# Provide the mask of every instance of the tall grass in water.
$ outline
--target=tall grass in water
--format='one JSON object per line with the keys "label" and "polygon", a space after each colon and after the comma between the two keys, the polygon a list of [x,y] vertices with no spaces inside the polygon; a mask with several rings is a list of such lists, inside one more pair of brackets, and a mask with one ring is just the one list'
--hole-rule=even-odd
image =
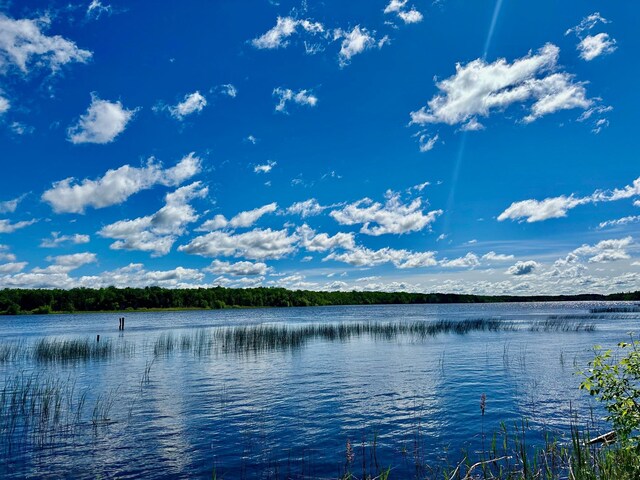
{"label": "tall grass in water", "polygon": [[23,341],[12,341],[10,342],[4,342],[0,343],[0,363],[16,362],[24,359],[27,355],[27,350]]}
{"label": "tall grass in water", "polygon": [[134,348],[133,344],[123,343],[116,345],[109,339],[103,339],[102,343],[88,338],[78,339],[68,339],[42,338],[36,342],[33,348],[33,359],[40,362],[63,362],[79,360],[89,360],[108,359],[115,355],[122,356],[130,355],[134,352]]}
{"label": "tall grass in water", "polygon": [[72,433],[80,421],[86,398],[86,392],[76,392],[75,383],[54,378],[34,374],[28,375],[20,374],[13,377],[6,378],[0,394],[0,437],[5,447],[9,447],[16,441],[24,441],[43,444],[51,440],[56,433]]}
{"label": "tall grass in water", "polygon": [[[176,350],[191,352],[198,356],[214,353],[245,353],[275,350],[286,350],[297,349],[314,340],[337,341],[344,341],[365,336],[378,340],[391,340],[402,336],[421,341],[441,334],[456,334],[460,335],[482,331],[515,331],[521,328],[514,322],[487,318],[489,319],[445,320],[430,322],[377,322],[325,323],[298,325],[258,325],[219,327],[199,330],[179,335],[168,332],[162,333],[155,342],[153,350],[156,356],[167,355]],[[593,331],[595,327],[586,324],[559,320],[530,323],[529,330],[535,332],[580,331]]]}

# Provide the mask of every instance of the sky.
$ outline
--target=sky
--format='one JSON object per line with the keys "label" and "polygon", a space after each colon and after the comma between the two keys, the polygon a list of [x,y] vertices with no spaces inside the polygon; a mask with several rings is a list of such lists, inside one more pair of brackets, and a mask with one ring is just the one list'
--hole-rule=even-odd
{"label": "sky", "polygon": [[285,287],[290,289],[434,292],[510,295],[606,293],[640,290],[640,163],[637,131],[640,3],[585,0],[482,0],[252,1],[222,0],[134,2],[111,0],[0,1],[0,288],[144,287]]}

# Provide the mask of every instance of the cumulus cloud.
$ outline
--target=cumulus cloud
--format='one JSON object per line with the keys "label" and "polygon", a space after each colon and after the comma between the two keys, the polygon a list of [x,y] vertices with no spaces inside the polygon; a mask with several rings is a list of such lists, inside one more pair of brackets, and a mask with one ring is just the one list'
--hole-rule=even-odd
{"label": "cumulus cloud", "polygon": [[98,209],[121,203],[127,200],[130,196],[143,190],[149,189],[156,185],[176,186],[201,171],[201,160],[192,153],[186,156],[174,167],[163,169],[162,165],[150,159],[145,167],[138,168],[125,165],[115,170],[108,170],[104,176],[95,180],[85,179],[78,183],[75,178],[68,178],[54,183],[52,188],[43,193],[42,200],[50,204],[56,213],[83,213],[88,206]]}
{"label": "cumulus cloud", "polygon": [[573,33],[580,39],[577,48],[581,58],[586,61],[590,61],[599,56],[609,54],[616,50],[616,41],[606,33],[599,33],[594,35],[588,34],[591,30],[600,24],[607,24],[611,22],[601,16],[599,12],[596,12],[584,18],[577,26],[566,30],[565,35]]}
{"label": "cumulus cloud", "polygon": [[339,64],[342,68],[348,65],[353,57],[367,50],[374,48],[381,48],[390,41],[386,36],[379,40],[376,40],[375,33],[371,33],[365,28],[357,25],[350,31],[339,29],[334,30],[333,36],[334,40],[341,40],[341,48],[338,56]]}
{"label": "cumulus cloud", "polygon": [[326,232],[318,234],[312,228],[305,224],[296,230],[296,234],[300,237],[300,246],[311,252],[323,252],[339,248],[350,250],[355,249],[355,239],[353,233],[346,233],[340,232],[330,237]]}
{"label": "cumulus cloud", "polygon": [[406,250],[398,250],[387,247],[378,250],[374,250],[363,247],[358,247],[343,253],[332,252],[322,260],[324,261],[333,260],[359,267],[370,267],[390,263],[400,269],[427,267],[437,265],[437,261],[435,258],[435,252],[414,252]]}
{"label": "cumulus cloud", "polygon": [[232,228],[246,228],[251,226],[257,222],[264,215],[275,212],[278,207],[276,202],[254,209],[241,212],[234,216],[231,220],[227,220],[223,215],[217,215],[212,219],[204,222],[202,226],[197,229],[200,231],[211,231],[227,227]]}
{"label": "cumulus cloud", "polygon": [[586,61],[590,61],[599,56],[609,54],[615,51],[617,48],[615,39],[613,39],[606,33],[600,33],[592,36],[590,35],[581,40],[578,46],[578,50],[580,53],[580,57]]}
{"label": "cumulus cloud", "polygon": [[440,261],[440,266],[448,268],[473,268],[479,266],[480,262],[478,257],[476,254],[469,252],[465,256],[450,260],[446,259]]}
{"label": "cumulus cloud", "polygon": [[286,213],[292,215],[299,215],[303,218],[320,215],[324,210],[330,207],[320,205],[318,201],[314,198],[308,200],[300,202],[296,202],[286,209]]}
{"label": "cumulus cloud", "polygon": [[17,261],[16,260],[16,256],[12,253],[9,252],[9,247],[6,245],[0,244],[0,261],[13,262]]}
{"label": "cumulus cloud", "polygon": [[11,213],[15,212],[19,203],[24,199],[26,195],[22,195],[18,197],[10,200],[4,201],[0,201],[0,213]]}
{"label": "cumulus cloud", "polygon": [[69,127],[67,131],[67,139],[73,144],[88,143],[105,144],[114,141],[117,136],[124,131],[127,125],[138,109],[130,110],[125,109],[120,101],[114,102],[102,100],[92,93],[92,101],[85,114],[81,115],[77,123]]}
{"label": "cumulus cloud", "polygon": [[583,83],[575,82],[573,76],[564,72],[558,72],[559,47],[549,43],[535,53],[531,53],[510,63],[504,58],[488,63],[482,59],[477,59],[465,65],[456,64],[456,74],[436,83],[439,93],[430,100],[427,105],[410,114],[412,124],[421,125],[446,124],[468,130],[475,130],[483,128],[478,117],[489,117],[492,113],[505,110],[512,105],[520,105],[527,109],[522,121],[526,123],[532,122],[541,117],[561,110],[577,108],[588,109],[594,102],[588,98]]}
{"label": "cumulus cloud", "polygon": [[633,242],[632,236],[628,236],[621,239],[611,239],[601,241],[594,245],[585,244],[573,251],[572,254],[578,257],[588,257],[588,263],[606,263],[630,258],[627,249]]}
{"label": "cumulus cloud", "polygon": [[187,253],[208,257],[233,256],[256,260],[271,259],[279,259],[294,251],[298,239],[297,235],[289,235],[288,230],[255,229],[244,233],[239,234],[223,231],[216,231],[194,238],[189,244],[180,246],[178,250]]}
{"label": "cumulus cloud", "polygon": [[265,164],[255,165],[253,169],[254,173],[269,173],[277,164],[277,162],[273,161],[269,161]]}
{"label": "cumulus cloud", "polygon": [[86,63],[92,56],[91,52],[80,48],[73,42],[58,35],[48,36],[44,32],[49,28],[50,20],[44,17],[32,20],[28,19],[15,20],[0,13],[0,73],[6,73],[10,67],[15,67],[23,73],[28,73],[31,67],[46,68],[55,73],[63,66],[73,62]]}
{"label": "cumulus cloud", "polygon": [[258,275],[263,276],[270,270],[265,263],[259,262],[254,263],[252,262],[244,261],[233,263],[216,260],[214,260],[209,267],[205,268],[204,271],[219,275],[244,276],[254,276]]}
{"label": "cumulus cloud", "polygon": [[391,0],[389,4],[385,7],[384,12],[385,14],[394,13],[407,24],[412,23],[417,23],[423,20],[423,15],[413,7],[409,8],[407,6],[408,0]]}
{"label": "cumulus cloud", "polygon": [[597,190],[591,195],[584,197],[567,196],[563,195],[556,197],[547,198],[541,201],[531,199],[512,203],[509,207],[498,216],[498,221],[525,219],[529,223],[555,218],[561,218],[567,216],[568,211],[580,205],[591,204],[602,202],[608,202],[631,198],[640,195],[640,176],[630,185],[625,186],[621,190],[617,188],[611,191],[605,191]]}
{"label": "cumulus cloud", "polygon": [[134,250],[151,252],[152,256],[160,256],[168,254],[178,237],[184,233],[186,225],[195,222],[199,217],[189,202],[197,198],[204,198],[208,192],[207,187],[202,187],[200,182],[194,182],[166,195],[164,206],[155,214],[130,220],[119,221],[104,227],[98,232],[99,236],[118,240],[111,244],[110,248],[116,250]]}
{"label": "cumulus cloud", "polygon": [[25,221],[20,221],[15,223],[11,223],[11,221],[7,219],[0,219],[0,234],[7,233],[12,233],[17,230],[24,228],[33,224],[37,222],[36,218],[31,220]]}
{"label": "cumulus cloud", "polygon": [[10,263],[0,264],[0,275],[15,274],[21,272],[26,266],[28,262],[8,262]]}
{"label": "cumulus cloud", "polygon": [[185,117],[195,113],[201,112],[207,104],[206,98],[198,91],[188,94],[186,94],[183,101],[173,106],[168,107],[170,114],[175,118],[182,121]]}
{"label": "cumulus cloud", "polygon": [[490,262],[495,261],[507,261],[512,260],[514,259],[514,255],[497,254],[496,252],[492,251],[491,251],[486,254],[482,256],[482,259]]}
{"label": "cumulus cloud", "polygon": [[278,103],[275,107],[276,112],[286,113],[287,104],[291,102],[297,105],[312,107],[315,107],[319,99],[309,91],[304,89],[295,92],[290,89],[286,89],[278,87],[273,90],[273,95],[279,99]]}
{"label": "cumulus cloud", "polygon": [[540,267],[540,264],[534,261],[530,260],[531,261],[519,261],[512,266],[505,272],[511,275],[519,276],[531,274],[534,270]]}
{"label": "cumulus cloud", "polygon": [[408,204],[403,204],[398,193],[387,191],[385,205],[367,198],[362,199],[347,205],[340,209],[331,211],[329,215],[342,225],[349,225],[362,224],[361,233],[376,236],[387,234],[400,234],[423,230],[431,225],[442,212],[442,210],[435,210],[427,213],[423,212],[421,198],[416,198]]}
{"label": "cumulus cloud", "polygon": [[278,17],[275,26],[262,35],[250,41],[254,47],[258,49],[275,49],[288,46],[288,39],[293,35],[300,32],[307,33],[315,35],[324,33],[324,27],[321,23],[311,21],[306,19],[302,20],[296,19],[292,17]]}
{"label": "cumulus cloud", "polygon": [[60,246],[64,244],[85,244],[90,242],[90,238],[89,235],[80,234],[66,235],[60,235],[60,232],[53,231],[55,232],[51,232],[51,238],[43,239],[40,244],[40,248],[55,248]]}

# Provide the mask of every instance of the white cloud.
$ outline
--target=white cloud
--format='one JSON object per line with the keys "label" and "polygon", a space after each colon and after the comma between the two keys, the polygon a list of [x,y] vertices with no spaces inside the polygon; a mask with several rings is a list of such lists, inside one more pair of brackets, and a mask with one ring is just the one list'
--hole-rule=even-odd
{"label": "white cloud", "polygon": [[78,244],[85,244],[90,242],[90,238],[89,235],[80,234],[68,235],[60,235],[60,232],[55,232],[51,232],[51,238],[43,239],[40,244],[40,247],[45,248],[55,248],[63,244],[68,243],[77,245]]}
{"label": "white cloud", "polygon": [[529,223],[555,218],[566,217],[569,210],[581,205],[602,202],[608,202],[631,198],[640,195],[640,177],[633,181],[633,185],[628,185],[621,189],[615,189],[612,191],[595,191],[592,195],[585,197],[563,196],[547,198],[541,201],[531,199],[512,203],[507,209],[498,216],[498,221],[502,221],[507,219],[516,220],[523,218]]}
{"label": "white cloud", "polygon": [[9,100],[4,97],[0,96],[0,115],[1,115],[7,112],[10,108],[10,104]]}
{"label": "white cloud", "polygon": [[450,260],[446,259],[440,261],[440,265],[447,268],[473,268],[480,265],[480,262],[478,256],[470,252],[465,255],[465,256]]}
{"label": "white cloud", "polygon": [[497,111],[503,111],[513,105],[519,104],[528,109],[528,114],[521,120],[527,123],[560,110],[578,108],[586,109],[592,105],[593,101],[587,98],[583,83],[574,82],[571,74],[557,71],[560,48],[552,44],[547,44],[535,53],[531,53],[510,63],[504,58],[488,63],[482,59],[477,59],[465,65],[456,64],[456,73],[452,76],[436,83],[440,93],[434,96],[427,105],[417,111],[411,112],[411,123],[419,125],[435,124],[460,125],[464,129],[480,129],[477,117],[487,117]]}
{"label": "white cloud", "polygon": [[97,262],[96,253],[84,252],[82,253],[78,253],[66,255],[52,256],[47,257],[46,260],[53,263],[56,266],[63,267],[69,270],[74,270],[84,265]]}
{"label": "white cloud", "polygon": [[435,258],[435,252],[414,252],[406,250],[396,250],[388,247],[377,250],[372,250],[365,247],[358,247],[352,250],[342,253],[332,252],[322,261],[333,260],[360,267],[370,267],[390,263],[401,269],[427,267],[437,265],[437,261]]}
{"label": "white cloud", "polygon": [[615,51],[617,48],[615,39],[613,39],[606,33],[598,33],[600,34],[585,37],[578,45],[578,49],[581,58],[587,61],[590,61],[599,56],[609,54]]}
{"label": "white cloud", "polygon": [[245,261],[234,263],[225,262],[217,260],[214,260],[209,267],[205,268],[205,271],[219,275],[244,276],[254,276],[258,275],[263,276],[270,270],[265,263],[259,262],[254,263]]}
{"label": "white cloud", "polygon": [[106,5],[102,4],[100,0],[92,0],[89,6],[88,6],[86,15],[91,18],[98,19],[102,14],[109,15],[114,11],[111,5]]}
{"label": "white cloud", "polygon": [[540,267],[539,263],[529,260],[531,261],[519,261],[512,266],[505,272],[511,275],[519,276],[531,274],[534,270]]}
{"label": "white cloud", "polygon": [[412,6],[409,10],[407,7],[408,0],[391,0],[389,4],[385,7],[384,12],[385,14],[394,13],[406,23],[417,23],[423,20],[423,15]]}
{"label": "white cloud", "polygon": [[155,162],[151,158],[145,167],[138,168],[125,165],[115,170],[108,170],[104,176],[96,180],[84,179],[78,184],[74,178],[68,178],[54,183],[52,188],[43,193],[42,200],[50,204],[56,213],[83,213],[87,207],[102,208],[121,203],[127,200],[130,196],[143,190],[149,189],[156,185],[177,186],[187,179],[199,173],[201,169],[201,160],[191,153],[186,156],[174,167],[163,169],[161,164]]}
{"label": "white cloud", "polygon": [[14,262],[16,261],[16,257],[13,253],[8,252],[9,248],[7,245],[4,245],[0,244],[0,261]]}
{"label": "white cloud", "polygon": [[261,229],[255,229],[244,233],[238,234],[222,231],[216,231],[194,238],[189,244],[180,246],[177,250],[206,257],[233,256],[257,260],[281,258],[294,251],[298,239],[297,235],[289,235],[286,229],[281,230]]}
{"label": "white cloud", "polygon": [[286,113],[287,103],[292,102],[295,104],[303,106],[315,107],[319,99],[309,91],[304,89],[296,92],[290,89],[285,89],[278,87],[273,90],[273,95],[279,98],[279,101],[275,108],[276,111]]}
{"label": "white cloud", "polygon": [[273,167],[277,165],[277,162],[273,161],[269,161],[265,164],[263,164],[254,166],[254,173],[269,173],[273,168]]}
{"label": "white cloud", "polygon": [[7,233],[12,233],[17,230],[24,228],[33,224],[38,220],[34,219],[27,221],[20,221],[15,223],[11,223],[11,221],[6,219],[0,219],[0,234]]}
{"label": "white cloud", "polygon": [[528,223],[546,220],[548,219],[566,217],[568,210],[572,209],[579,205],[591,203],[590,198],[578,198],[571,196],[559,196],[561,197],[548,198],[542,201],[530,200],[515,202],[497,217],[499,222],[508,219],[516,220],[514,219],[525,218]]}
{"label": "white cloud", "polygon": [[603,228],[615,226],[619,226],[628,224],[633,223],[640,222],[640,215],[635,216],[628,216],[613,220],[602,222],[598,225],[598,228]]}
{"label": "white cloud", "polygon": [[50,22],[46,17],[33,20],[26,19],[14,20],[0,13],[0,73],[5,73],[10,66],[14,66],[24,73],[28,73],[30,67],[45,67],[56,73],[62,66],[73,62],[86,63],[92,56],[92,52],[78,48],[75,43],[58,35],[48,36],[42,32],[48,28]]}
{"label": "white cloud", "polygon": [[16,210],[19,203],[24,199],[25,195],[22,195],[18,197],[10,200],[0,202],[0,213],[12,213]]}
{"label": "white cloud", "polygon": [[28,262],[11,262],[4,264],[0,264],[0,275],[15,274],[21,272],[26,266]]}
{"label": "white cloud", "polygon": [[375,32],[371,33],[365,28],[357,25],[350,31],[345,31],[341,29],[336,29],[333,34],[334,40],[342,39],[340,52],[338,56],[340,66],[345,68],[351,61],[352,57],[372,48],[381,48],[389,41],[387,36],[377,41],[374,36]]}
{"label": "white cloud", "polygon": [[316,199],[313,198],[308,200],[300,202],[296,202],[286,209],[286,213],[292,215],[299,215],[303,218],[319,215],[326,209],[330,207],[320,205]]}
{"label": "white cloud", "polygon": [[569,29],[565,32],[565,35],[570,35],[568,34],[575,33],[578,37],[582,38],[584,32],[588,32],[600,23],[605,24],[611,23],[609,21],[601,16],[599,12],[596,12],[582,19],[580,23],[576,26]]}
{"label": "white cloud", "polygon": [[423,15],[413,7],[407,11],[402,11],[397,14],[406,24],[418,23],[423,20]]}
{"label": "white cloud", "polygon": [[99,236],[118,240],[111,244],[110,248],[116,250],[134,250],[151,252],[152,256],[160,256],[168,254],[178,237],[184,233],[186,225],[194,222],[199,218],[194,209],[189,203],[193,199],[206,197],[208,191],[207,187],[202,187],[200,182],[194,182],[166,195],[165,204],[159,211],[152,215],[129,220],[119,221],[104,227],[98,232]]}
{"label": "white cloud", "polygon": [[356,248],[354,234],[340,232],[330,237],[327,233],[322,233],[318,234],[311,228],[305,224],[295,231],[300,238],[300,246],[311,252],[323,252],[339,248],[348,250],[352,250]]}
{"label": "white cloud", "polygon": [[640,200],[636,200],[633,202],[633,206],[638,207],[640,208]]}
{"label": "white cloud", "polygon": [[246,228],[251,226],[257,222],[264,215],[275,212],[278,207],[276,202],[251,210],[241,212],[234,216],[231,220],[227,220],[223,215],[217,215],[212,219],[204,222],[202,226],[197,229],[199,231],[212,231],[228,227],[233,228]]}
{"label": "white cloud", "polygon": [[422,230],[430,226],[442,212],[442,210],[435,210],[423,214],[421,198],[416,198],[409,204],[403,204],[398,194],[389,190],[386,194],[386,200],[384,205],[378,202],[374,202],[368,198],[361,199],[338,210],[333,210],[330,214],[339,224],[346,225],[364,224],[359,232],[369,235],[377,236],[385,234],[400,234]]}
{"label": "white cloud", "polygon": [[254,145],[258,142],[258,140],[254,135],[250,135],[246,137],[246,141],[247,141]]}
{"label": "white cloud", "polygon": [[168,107],[170,114],[175,118],[182,121],[187,116],[202,111],[207,104],[206,98],[198,91],[188,94],[186,94],[183,101],[173,106]]}
{"label": "white cloud", "polygon": [[289,17],[278,17],[275,26],[259,37],[255,38],[251,42],[254,47],[260,49],[275,49],[288,46],[288,38],[297,33],[299,26],[305,32],[312,34],[322,34],[324,31],[324,26],[320,23],[307,20],[300,20]]}
{"label": "white cloud", "polygon": [[130,110],[125,109],[120,101],[116,102],[111,102],[98,98],[95,94],[91,94],[92,100],[85,114],[81,115],[77,123],[69,127],[67,131],[68,140],[74,144],[89,143],[105,144],[114,141],[117,136],[124,131],[127,125],[138,109]]}
{"label": "white cloud", "polygon": [[425,134],[421,134],[419,137],[419,146],[420,152],[424,153],[432,150],[439,139],[439,135],[437,133],[435,136],[431,137]]}
{"label": "white cloud", "polygon": [[490,262],[493,261],[507,261],[512,260],[514,259],[514,255],[497,254],[496,252],[492,251],[491,251],[486,254],[482,256],[482,259]]}
{"label": "white cloud", "polygon": [[594,245],[589,245],[585,244],[573,251],[572,254],[579,257],[588,257],[588,263],[605,263],[630,258],[630,257],[626,250],[633,242],[632,236],[629,236],[621,239],[611,239],[601,241]]}
{"label": "white cloud", "polygon": [[237,97],[238,91],[236,87],[232,84],[224,84],[222,85],[221,86],[221,90],[223,94],[233,98]]}

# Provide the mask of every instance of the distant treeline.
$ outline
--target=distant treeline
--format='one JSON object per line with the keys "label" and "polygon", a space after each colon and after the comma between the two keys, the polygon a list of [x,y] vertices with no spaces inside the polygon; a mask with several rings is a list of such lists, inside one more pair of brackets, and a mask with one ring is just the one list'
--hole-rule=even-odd
{"label": "distant treeline", "polygon": [[535,296],[488,296],[434,293],[425,294],[400,292],[324,292],[301,290],[293,291],[282,288],[256,288],[240,289],[219,287],[196,289],[167,289],[159,287],[133,288],[121,288],[110,287],[101,289],[78,288],[66,290],[60,289],[0,289],[0,314],[18,314],[87,311],[112,311],[158,309],[218,309],[240,307],[277,307],[345,305],[396,304],[491,303],[496,302],[531,302],[597,300],[612,301],[640,301],[640,291],[607,295],[586,294],[582,295]]}

